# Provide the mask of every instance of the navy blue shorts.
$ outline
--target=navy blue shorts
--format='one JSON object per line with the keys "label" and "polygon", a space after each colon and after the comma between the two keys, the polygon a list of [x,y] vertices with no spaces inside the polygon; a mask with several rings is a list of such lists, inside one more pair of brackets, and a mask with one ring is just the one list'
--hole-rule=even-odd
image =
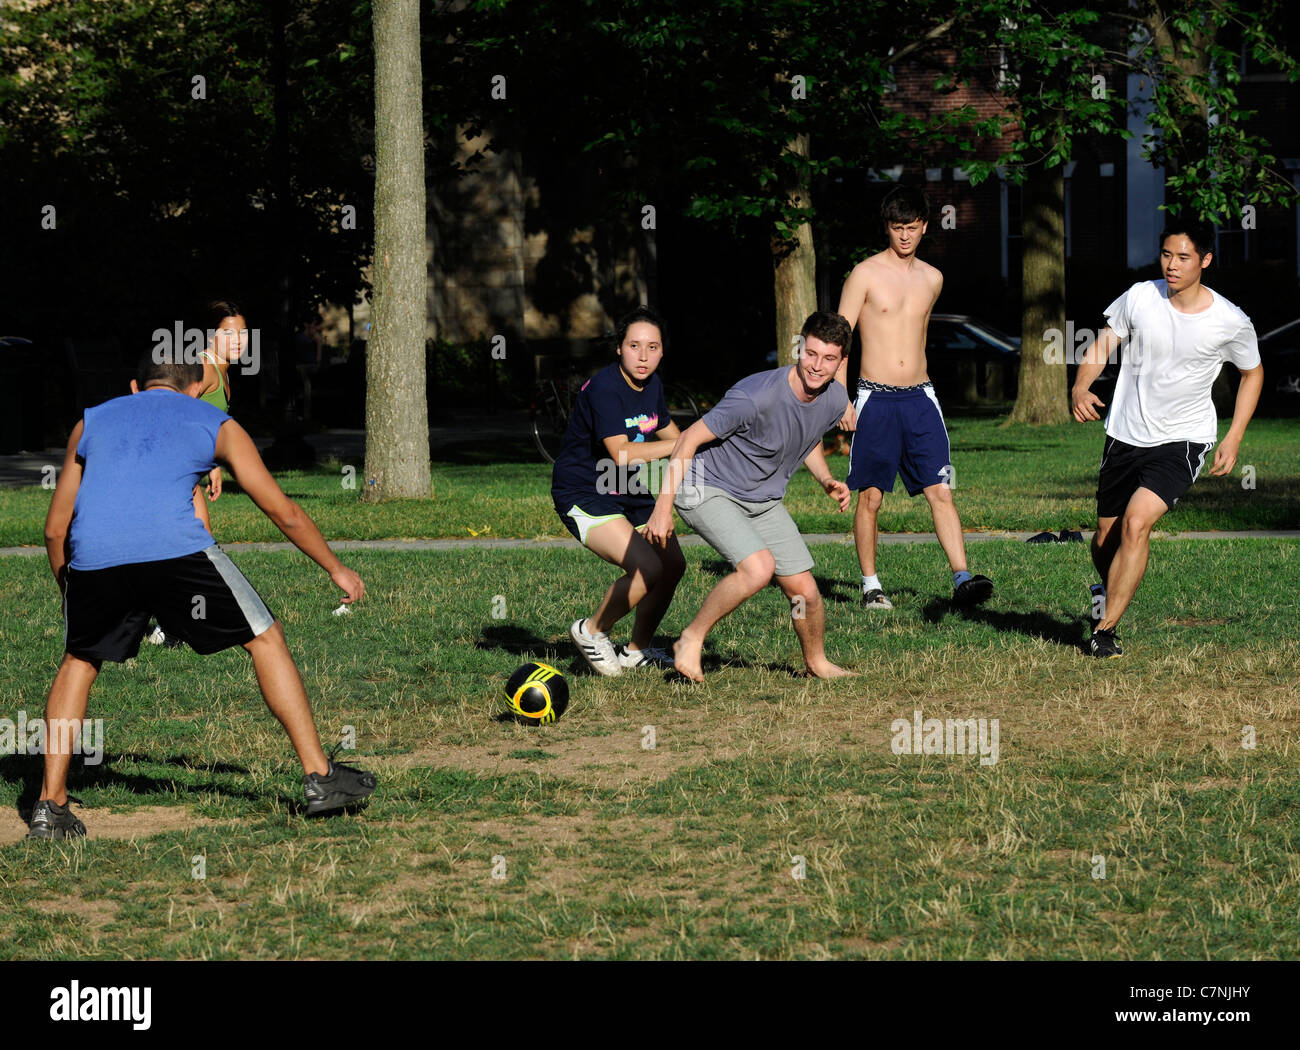
{"label": "navy blue shorts", "polygon": [[[655,501],[629,499],[624,496],[591,493],[569,496],[553,493],[553,502],[558,516],[568,531],[586,546],[588,531],[613,517],[624,516],[635,529],[646,524],[654,509]],[[581,513],[578,519],[571,513],[575,508]]]}
{"label": "navy blue shorts", "polygon": [[901,476],[908,495],[913,497],[932,485],[952,482],[950,443],[937,398],[930,383],[912,387],[876,390],[860,380],[855,404],[857,423],[851,446],[850,468],[846,484],[853,491],[876,488],[884,492],[892,491],[896,474]]}

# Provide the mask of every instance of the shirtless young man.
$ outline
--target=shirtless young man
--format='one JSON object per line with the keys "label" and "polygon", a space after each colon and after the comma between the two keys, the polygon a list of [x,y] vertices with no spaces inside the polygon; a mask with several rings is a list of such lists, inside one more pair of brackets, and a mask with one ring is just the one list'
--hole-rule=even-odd
{"label": "shirtless young man", "polygon": [[[859,493],[853,530],[862,574],[863,606],[870,609],[892,609],[876,574],[877,522],[884,491],[892,491],[895,477],[901,473],[909,497],[923,492],[929,504],[937,536],[952,568],[955,604],[971,606],[984,602],[994,593],[991,579],[968,572],[962,529],[953,499],[950,445],[940,408],[927,372],[925,350],[929,316],[942,288],[942,273],[915,255],[927,225],[930,203],[921,190],[901,186],[888,193],[880,210],[890,247],[856,265],[843,286],[838,312],[859,329],[862,346],[860,377],[855,402],[845,411],[840,428],[854,432],[848,486]],[[838,370],[837,379],[847,385],[847,357]]]}

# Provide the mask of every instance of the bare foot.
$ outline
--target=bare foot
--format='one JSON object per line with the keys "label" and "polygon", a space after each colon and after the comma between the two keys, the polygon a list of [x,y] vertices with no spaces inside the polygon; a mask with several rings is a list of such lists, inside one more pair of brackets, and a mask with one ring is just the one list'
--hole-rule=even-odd
{"label": "bare foot", "polygon": [[674,661],[676,670],[689,679],[698,683],[704,681],[701,663],[702,647],[702,641],[696,642],[683,634],[674,645]]}
{"label": "bare foot", "polygon": [[815,665],[808,665],[808,673],[815,677],[825,679],[849,677],[856,677],[858,673],[847,670],[827,661],[823,661]]}

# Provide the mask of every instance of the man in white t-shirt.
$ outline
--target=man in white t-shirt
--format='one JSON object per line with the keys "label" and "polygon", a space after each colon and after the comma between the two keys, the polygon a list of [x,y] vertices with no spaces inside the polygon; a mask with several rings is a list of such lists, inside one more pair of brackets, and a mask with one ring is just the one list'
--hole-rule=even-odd
{"label": "man in white t-shirt", "polygon": [[1105,424],[1106,435],[1098,483],[1098,527],[1092,543],[1092,557],[1102,582],[1093,586],[1093,628],[1087,648],[1094,657],[1114,657],[1123,654],[1114,630],[1145,575],[1151,529],[1192,485],[1217,437],[1218,421],[1210,391],[1223,364],[1230,361],[1242,373],[1231,425],[1215,453],[1211,475],[1229,475],[1264,383],[1254,327],[1242,310],[1200,283],[1212,257],[1213,230],[1206,224],[1172,219],[1162,235],[1160,261],[1164,279],[1137,283],[1106,308],[1107,324],[1082,359],[1072,391],[1073,415],[1079,423],[1099,419],[1097,408],[1106,407],[1089,389],[1117,348],[1124,344],[1120,373]]}

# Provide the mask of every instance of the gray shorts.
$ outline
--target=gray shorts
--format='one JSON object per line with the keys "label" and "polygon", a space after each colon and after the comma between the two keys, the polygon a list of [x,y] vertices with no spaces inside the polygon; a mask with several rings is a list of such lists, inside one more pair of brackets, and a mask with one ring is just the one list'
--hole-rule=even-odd
{"label": "gray shorts", "polygon": [[716,550],[735,565],[758,551],[767,550],[774,556],[776,576],[792,576],[812,569],[814,561],[793,520],[780,499],[754,503],[741,500],[714,486],[682,484],[674,504],[682,518]]}

